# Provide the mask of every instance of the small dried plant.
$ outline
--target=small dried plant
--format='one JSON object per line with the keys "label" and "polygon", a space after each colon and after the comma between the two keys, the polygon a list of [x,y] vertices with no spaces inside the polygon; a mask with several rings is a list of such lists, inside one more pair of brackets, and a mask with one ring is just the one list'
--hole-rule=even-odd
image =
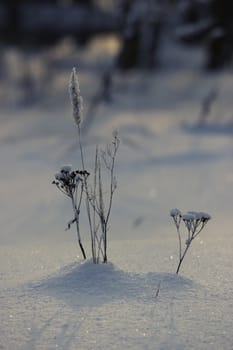
{"label": "small dried plant", "polygon": [[[179,262],[177,267],[176,274],[178,274],[182,263],[190,246],[192,242],[200,233],[204,227],[211,218],[209,214],[202,212],[198,212],[190,211],[183,215],[179,209],[173,209],[170,211],[170,215],[173,219],[176,229],[178,235],[179,245]],[[187,232],[187,235],[184,243],[184,247],[181,246],[183,242],[181,232],[181,223],[183,222]]]}
{"label": "small dried plant", "polygon": [[[113,141],[107,146],[105,150],[100,150],[96,146],[94,170],[92,176],[85,169],[85,159],[83,149],[81,130],[81,126],[83,119],[83,101],[80,92],[79,83],[77,73],[75,68],[73,68],[69,86],[69,90],[75,124],[78,132],[78,139],[81,161],[81,170],[72,171],[71,166],[63,166],[58,174],[55,174],[55,179],[54,183],[60,191],[71,199],[75,218],[68,222],[67,229],[71,227],[72,224],[76,223],[77,236],[79,245],[84,259],[86,259],[86,253],[82,244],[79,221],[81,206],[84,197],[86,210],[90,231],[92,259],[94,263],[102,262],[107,264],[107,248],[108,244],[107,235],[111,210],[113,201],[113,195],[117,186],[115,175],[115,165],[116,157],[120,142],[118,136],[117,132],[113,133]],[[107,172],[107,179],[103,180],[103,167]]]}
{"label": "small dried plant", "polygon": [[[114,174],[115,166],[115,160],[119,145],[119,140],[117,134],[118,133],[114,133],[112,143],[108,145],[105,150],[99,151],[98,147],[96,147],[95,165],[93,185],[88,192],[88,201],[90,204],[92,211],[92,225],[94,233],[93,238],[92,237],[93,243],[92,252],[93,260],[98,263],[101,257],[103,262],[107,264],[107,234],[109,227],[109,220],[112,207],[114,193],[117,187],[117,182]],[[108,185],[109,189],[105,192],[103,179],[102,174],[103,166],[108,173],[109,184]]]}
{"label": "small dried plant", "polygon": [[86,179],[90,174],[86,171],[80,171],[78,170],[72,171],[72,167],[70,165],[66,165],[61,168],[59,173],[55,174],[55,179],[53,182],[60,191],[65,195],[71,199],[74,214],[74,218],[68,222],[66,230],[70,229],[72,224],[76,223],[77,236],[79,245],[84,259],[86,259],[86,255],[81,239],[79,220],[80,210],[82,199],[83,197],[84,183]]}

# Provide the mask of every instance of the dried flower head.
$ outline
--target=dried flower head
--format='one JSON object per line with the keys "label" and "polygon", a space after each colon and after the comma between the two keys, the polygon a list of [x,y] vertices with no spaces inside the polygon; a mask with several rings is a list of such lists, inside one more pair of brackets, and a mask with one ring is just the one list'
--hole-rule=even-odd
{"label": "dried flower head", "polygon": [[170,211],[170,216],[173,217],[182,216],[182,215],[179,209],[173,209],[171,210]]}
{"label": "dried flower head", "polygon": [[72,166],[70,165],[65,165],[61,167],[60,171],[63,173],[70,173],[70,172],[72,168]]}
{"label": "dried flower head", "polygon": [[83,100],[81,96],[80,91],[77,72],[75,67],[74,69],[73,67],[70,79],[69,90],[70,98],[73,111],[73,117],[76,124],[79,127],[82,120],[83,104]]}
{"label": "dried flower head", "polygon": [[202,212],[199,213],[200,219],[202,222],[206,222],[210,220],[211,218],[211,217],[208,213]]}

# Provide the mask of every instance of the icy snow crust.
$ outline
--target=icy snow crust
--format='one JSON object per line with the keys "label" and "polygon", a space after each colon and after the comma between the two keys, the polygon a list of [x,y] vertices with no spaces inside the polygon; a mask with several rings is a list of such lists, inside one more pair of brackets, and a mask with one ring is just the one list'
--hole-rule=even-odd
{"label": "icy snow crust", "polygon": [[[86,133],[83,139],[85,149],[87,171],[92,169],[95,143],[102,145],[109,141],[113,130],[118,129],[121,142],[116,166],[118,183],[109,234],[109,265],[94,266],[88,261],[84,263],[80,259],[74,229],[64,232],[65,225],[72,217],[69,203],[52,185],[54,172],[64,164],[72,164],[75,169],[80,169],[76,139],[77,134],[73,123],[67,90],[67,84],[72,67],[78,63],[80,86],[84,100],[84,114],[91,97],[97,91],[101,68],[106,66],[106,58],[111,57],[114,44],[103,48],[97,41],[85,51],[57,47],[53,57],[48,56],[48,75],[39,93],[41,100],[26,107],[20,103],[23,91],[14,81],[14,71],[19,74],[21,70],[11,66],[11,77],[0,88],[1,99],[0,160],[0,192],[1,225],[0,242],[0,348],[6,350],[117,350],[121,349],[140,350],[231,350],[233,342],[233,291],[232,272],[233,268],[232,249],[233,245],[232,218],[233,179],[232,104],[233,81],[231,72],[227,71],[210,76],[201,70],[202,53],[195,49],[185,49],[166,43],[162,50],[162,68],[147,75],[133,73],[116,77],[112,105],[101,105],[94,118],[86,121]],[[178,259],[178,242],[169,211],[177,206],[183,214],[194,209],[210,213],[212,219],[193,243],[180,271],[180,276],[175,275]],[[221,91],[210,117],[201,129],[199,124],[200,100],[215,86]],[[39,64],[46,64],[46,55],[41,59],[32,55],[34,69]],[[20,55],[17,51],[10,51],[9,66]],[[81,224],[84,238],[89,229],[84,219]],[[63,55],[68,52],[65,63],[58,60]],[[7,102],[15,106],[7,109]],[[84,239],[85,249],[90,244]],[[9,93],[9,83],[14,90]]]}

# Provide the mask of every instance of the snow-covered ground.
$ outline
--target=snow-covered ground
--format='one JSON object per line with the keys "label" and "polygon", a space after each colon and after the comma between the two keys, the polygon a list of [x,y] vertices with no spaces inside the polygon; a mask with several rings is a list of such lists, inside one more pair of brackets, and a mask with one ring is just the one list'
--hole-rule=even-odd
{"label": "snow-covered ground", "polygon": [[[107,46],[93,44],[88,50],[80,52],[68,50],[63,65],[57,50],[55,63],[47,58],[49,71],[54,64],[53,72],[45,73],[46,94],[35,104],[25,106],[19,103],[20,91],[17,85],[13,88],[10,80],[1,85],[0,95],[2,99],[0,140],[1,150],[0,154],[1,170],[0,175],[1,209],[0,256],[0,349],[18,350],[45,349],[77,349],[81,350],[102,349],[222,349],[231,350],[233,346],[232,251],[233,158],[232,99],[233,83],[232,70],[210,75],[201,70],[202,53],[195,49],[189,50],[175,46],[163,47],[162,69],[149,73],[133,73],[114,77],[113,103],[101,105],[90,123],[90,127],[84,141],[88,167],[90,170],[95,145],[108,143],[112,130],[118,129],[121,140],[117,161],[118,188],[115,197],[109,234],[109,265],[94,266],[89,262],[82,262],[73,231],[64,232],[65,223],[72,218],[70,204],[51,184],[54,174],[62,164],[70,163],[79,168],[79,155],[76,145],[76,134],[71,115],[66,85],[73,64],[79,67],[80,83],[86,106],[98,88],[100,75],[107,57],[116,47],[109,41]],[[179,277],[175,275],[178,260],[178,245],[176,231],[168,212],[174,207],[184,210],[208,211],[213,218],[194,242],[182,266]],[[215,87],[219,92],[206,126],[200,129],[196,127],[202,100]],[[11,88],[12,97],[4,91]],[[7,101],[12,103],[11,108],[7,108]]]}

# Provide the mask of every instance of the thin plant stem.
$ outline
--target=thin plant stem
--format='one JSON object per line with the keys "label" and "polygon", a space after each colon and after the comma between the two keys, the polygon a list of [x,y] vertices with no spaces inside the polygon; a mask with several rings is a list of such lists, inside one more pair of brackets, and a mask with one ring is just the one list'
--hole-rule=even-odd
{"label": "thin plant stem", "polygon": [[106,227],[107,229],[105,216],[104,209],[103,192],[102,185],[101,168],[101,164],[99,159],[98,166],[98,176],[99,194],[99,202],[100,216],[100,220],[102,232],[102,236],[104,248],[103,251],[104,251],[103,262],[106,263],[107,263],[107,236]]}
{"label": "thin plant stem", "polygon": [[181,219],[179,216],[179,220],[177,217],[173,217],[173,218],[176,228],[178,236],[179,248],[179,259],[181,259],[182,251],[182,244],[180,230],[180,223]]}
{"label": "thin plant stem", "polygon": [[176,274],[178,274],[182,263],[186,254],[191,243],[190,241],[189,245],[188,243],[179,261],[178,268],[177,266]]}
{"label": "thin plant stem", "polygon": [[82,244],[81,239],[80,231],[79,226],[79,211],[76,206],[74,199],[73,194],[71,194],[72,205],[73,207],[75,218],[77,233],[78,241],[83,257],[85,261],[86,257],[85,251]]}
{"label": "thin plant stem", "polygon": [[176,272],[176,274],[178,274],[182,263],[187,252],[191,244],[191,243],[194,239],[202,230],[205,225],[205,223],[202,223],[202,225],[200,229],[196,234],[195,231],[197,227],[198,226],[194,226],[192,231],[192,235],[190,235],[190,229],[188,229],[188,241],[185,249],[182,255],[183,256],[180,256],[179,262]]}
{"label": "thin plant stem", "polygon": [[[84,177],[84,185],[86,193],[86,205],[88,220],[90,229],[91,237],[91,246],[93,262],[96,263],[95,245],[95,241],[94,237],[93,228],[91,217],[90,207],[89,198],[89,193],[87,181],[86,177]],[[81,129],[79,124],[78,126],[78,130],[79,148],[80,150],[81,160],[83,171],[85,171],[85,167],[83,150],[81,138]]]}

